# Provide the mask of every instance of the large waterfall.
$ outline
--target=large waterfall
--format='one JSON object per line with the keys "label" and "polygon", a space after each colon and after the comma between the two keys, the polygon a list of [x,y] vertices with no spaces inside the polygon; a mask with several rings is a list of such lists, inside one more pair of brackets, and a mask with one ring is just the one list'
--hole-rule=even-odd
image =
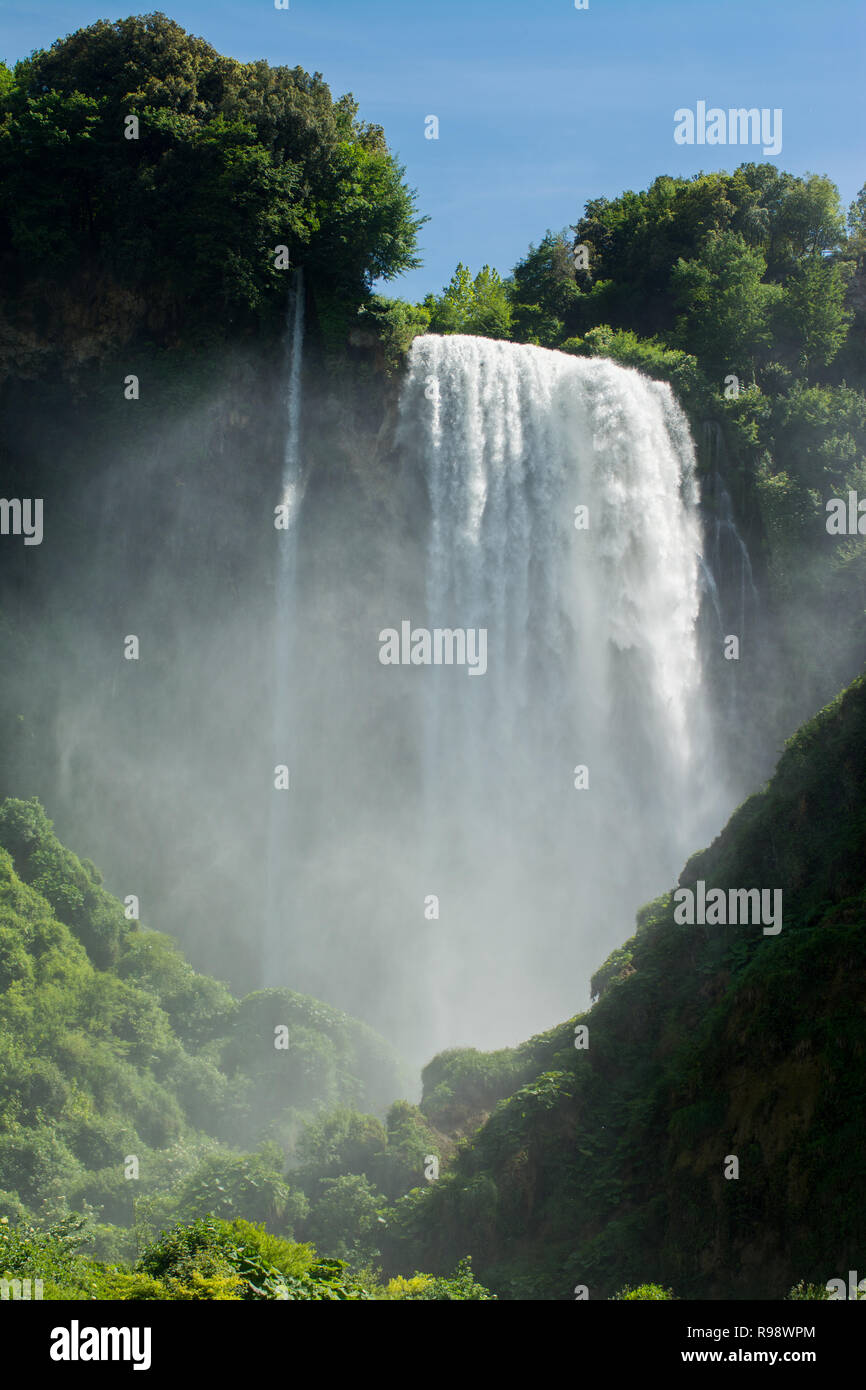
{"label": "large waterfall", "polygon": [[720,800],[706,728],[697,635],[702,551],[694,452],[687,423],[669,387],[609,362],[467,336],[416,338],[402,385],[393,446],[379,456],[381,509],[345,512],[331,488],[308,496],[299,519],[299,593],[283,588],[280,600],[298,614],[299,648],[277,707],[290,710],[300,772],[276,854],[284,884],[280,949],[268,972],[363,1016],[422,1058],[447,1045],[495,1046],[518,1040],[586,1007],[590,974],[632,933],[636,908],[672,885],[684,861],[716,829]]}
{"label": "large waterfall", "polygon": [[686,421],[669,388],[612,363],[478,338],[426,336],[415,340],[401,402],[400,443],[406,468],[419,473],[429,499],[429,531],[424,553],[424,611],[400,614],[418,628],[487,630],[486,673],[469,679],[467,668],[429,665],[413,671],[423,775],[422,861],[430,893],[440,897],[436,984],[456,1032],[475,1033],[474,1021],[496,1007],[503,1028],[511,1010],[532,1027],[585,1003],[587,958],[599,964],[607,950],[630,934],[635,908],[673,881],[686,855],[704,841],[704,785],[713,778],[705,733],[696,624],[700,600],[700,531],[694,453]]}
{"label": "large waterfall", "polygon": [[402,444],[425,480],[430,502],[430,528],[425,560],[427,624],[488,629],[488,679],[468,684],[449,671],[432,671],[427,679],[428,775],[440,779],[442,762],[452,756],[458,780],[492,778],[501,764],[561,748],[566,766],[549,765],[550,794],[567,775],[570,752],[583,763],[592,754],[600,775],[590,783],[602,796],[612,776],[632,787],[648,766],[664,770],[664,786],[681,798],[694,765],[695,705],[699,680],[696,625],[699,603],[699,529],[693,450],[686,422],[668,387],[603,360],[588,361],[545,350],[475,338],[427,336],[416,340],[402,402]]}

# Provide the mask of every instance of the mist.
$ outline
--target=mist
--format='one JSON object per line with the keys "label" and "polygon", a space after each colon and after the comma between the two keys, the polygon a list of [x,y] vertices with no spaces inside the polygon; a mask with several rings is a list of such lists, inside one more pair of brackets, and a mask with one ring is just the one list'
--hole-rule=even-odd
{"label": "mist", "polygon": [[[143,924],[174,933],[195,964],[239,990],[287,985],[364,1018],[418,1064],[445,1046],[508,1046],[587,1006],[590,976],[633,931],[636,909],[673,885],[686,858],[715,834],[744,789],[726,752],[726,724],[707,668],[717,656],[721,598],[737,590],[715,513],[702,521],[694,442],[670,387],[608,361],[459,335],[420,337],[376,424],[364,432],[305,341],[303,286],[295,285],[271,381],[255,381],[248,366],[224,362],[194,411],[178,410],[157,429],[103,441],[66,567],[64,606],[34,641],[24,682],[48,691],[59,774],[43,795],[61,837],[102,865],[112,892],[139,895]],[[422,645],[383,665],[383,632],[449,633],[486,643],[485,668],[425,661]],[[34,589],[51,605],[57,557],[50,580]],[[139,638],[138,659],[125,659],[128,636]],[[46,501],[46,552],[52,539],[51,497]]]}

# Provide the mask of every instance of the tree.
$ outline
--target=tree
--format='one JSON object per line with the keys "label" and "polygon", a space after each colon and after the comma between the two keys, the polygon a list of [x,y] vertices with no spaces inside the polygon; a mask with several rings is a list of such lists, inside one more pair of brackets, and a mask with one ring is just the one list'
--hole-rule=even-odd
{"label": "tree", "polygon": [[770,309],[782,297],[781,287],[765,282],[766,262],[761,250],[749,246],[739,232],[708,233],[697,257],[679,260],[671,275],[671,288],[682,311],[677,324],[678,345],[696,354],[701,362],[716,372],[753,375],[758,359],[771,342]]}
{"label": "tree", "polygon": [[507,288],[512,307],[514,329],[520,340],[553,347],[564,337],[580,292],[575,279],[572,245],[565,230],[555,233],[548,230],[538,247],[531,245],[525,258],[515,266]]}
{"label": "tree", "polygon": [[864,185],[859,192],[858,196],[849,206],[847,224],[852,237],[862,233],[866,230],[866,185]]}
{"label": "tree", "polygon": [[770,246],[768,252],[768,264],[774,277],[784,278],[793,273],[798,263],[805,259],[811,260],[821,253],[836,250],[844,240],[844,219],[835,185],[824,176],[808,175],[804,180],[785,175],[784,190],[770,228]]}
{"label": "tree", "polygon": [[[375,278],[388,279],[418,264],[415,198],[379,127],[358,121],[357,104],[349,94],[334,101],[320,74],[229,59],[161,14],[93,24],[16,64],[11,81],[0,72],[0,254],[14,280],[67,283],[72,268],[114,276],[122,286],[184,306],[185,316],[223,324],[240,314],[282,313],[286,276],[274,265],[276,245],[287,245],[290,259],[359,303]],[[129,117],[138,123],[130,139]]]}
{"label": "tree", "polygon": [[416,1292],[412,1292],[407,1296],[422,1301],[496,1301],[496,1295],[490,1293],[488,1289],[475,1279],[472,1269],[471,1256],[465,1256],[458,1264],[454,1274],[450,1276],[425,1277],[416,1275],[416,1279],[424,1279]]}
{"label": "tree", "polygon": [[298,1139],[297,1150],[302,1165],[301,1174],[306,1182],[346,1174],[379,1175],[388,1138],[384,1126],[377,1118],[341,1106],[307,1123]]}
{"label": "tree", "polygon": [[781,326],[789,333],[798,365],[808,370],[816,366],[825,366],[833,361],[846,339],[851,316],[846,307],[846,289],[853,267],[850,263],[833,261],[817,253],[798,264],[788,280],[779,315]]}
{"label": "tree", "polygon": [[58,918],[73,930],[97,968],[104,969],[116,961],[129,928],[120,904],[95,881],[74,855],[59,843],[41,805],[35,798],[27,802],[9,798],[0,807],[0,844],[9,850],[21,877],[47,899]]}
{"label": "tree", "polygon": [[470,270],[460,261],[449,284],[444,289],[441,296],[428,295],[423,304],[430,317],[429,332],[440,334],[463,334],[496,338],[509,338],[511,329],[511,314],[508,295],[503,281],[496,271],[485,265],[473,280]]}
{"label": "tree", "polygon": [[209,1215],[264,1223],[279,1234],[291,1236],[294,1226],[307,1216],[308,1206],[303,1194],[292,1191],[284,1181],[270,1154],[239,1155],[220,1153],[205,1159],[183,1184],[179,1196],[179,1212],[186,1219],[202,1218]]}
{"label": "tree", "polygon": [[319,1195],[305,1229],[305,1235],[320,1249],[324,1249],[342,1259],[347,1259],[361,1266],[378,1255],[381,1226],[379,1215],[385,1204],[385,1199],[363,1175],[352,1174],[322,1181]]}

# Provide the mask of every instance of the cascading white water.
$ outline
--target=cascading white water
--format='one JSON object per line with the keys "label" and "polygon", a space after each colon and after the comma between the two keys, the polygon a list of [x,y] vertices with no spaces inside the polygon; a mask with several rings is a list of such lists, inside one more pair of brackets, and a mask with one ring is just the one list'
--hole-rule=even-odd
{"label": "cascading white water", "polygon": [[[673,882],[686,855],[704,842],[701,782],[708,779],[696,624],[700,605],[700,531],[694,453],[687,423],[669,387],[609,362],[478,338],[425,336],[415,340],[401,399],[399,441],[408,467],[419,471],[430,501],[425,612],[404,613],[415,628],[488,629],[487,673],[473,678],[460,666],[428,666],[416,671],[424,789],[424,871],[443,904],[439,924],[442,1003],[460,1033],[461,1001],[499,996],[501,1011],[518,985],[518,1014],[536,1026],[546,998],[551,1022],[562,1013],[562,974],[587,952],[574,950],[574,937],[582,935],[600,965],[603,953],[631,933],[634,909]],[[571,980],[574,1011],[585,1002],[586,976]],[[574,788],[576,766],[588,768],[589,788]],[[577,507],[588,507],[588,529],[575,529]]]}
{"label": "cascading white water", "polygon": [[[464,717],[446,734],[462,768],[476,764],[491,731],[510,745],[571,731],[602,754],[623,742],[615,711],[625,693],[611,684],[628,673],[652,736],[654,761],[661,757],[678,791],[693,764],[694,714],[699,681],[696,624],[699,602],[700,533],[692,446],[687,424],[668,387],[610,363],[478,338],[428,336],[416,340],[402,400],[402,440],[414,452],[427,484],[432,512],[426,567],[428,624],[489,627],[488,699],[477,682],[456,681],[452,670],[430,671],[427,768],[442,763],[443,706],[456,687]],[[522,722],[540,694],[545,702],[543,727],[526,727]],[[589,529],[576,530],[574,508],[588,507]],[[473,701],[485,722],[472,718]]]}
{"label": "cascading white water", "polygon": [[[292,673],[297,642],[296,619],[298,516],[303,498],[304,475],[301,451],[302,387],[305,300],[303,271],[299,269],[294,272],[287,313],[285,392],[284,401],[285,435],[279,504],[283,509],[276,532],[278,551],[276,566],[276,627],[274,651],[273,721],[273,765],[287,765],[291,776],[291,756],[296,736]],[[272,787],[269,793],[272,798],[270,821],[268,916],[271,942],[279,942],[282,915],[281,866],[286,849],[288,810],[285,795]]]}
{"label": "cascading white water", "polygon": [[[282,535],[278,634],[283,654],[293,633],[293,657],[277,677],[277,761],[299,765],[289,795],[274,792],[272,942],[266,977],[317,995],[373,1023],[421,1062],[442,1046],[512,1044],[586,1007],[591,973],[633,933],[635,910],[672,885],[687,858],[716,832],[724,803],[707,737],[697,631],[701,534],[693,447],[686,421],[669,387],[611,363],[485,339],[425,336],[414,341],[401,391],[394,449],[380,473],[361,451],[350,459],[381,504],[365,510],[350,483],[311,490],[293,529]],[[467,665],[382,662],[382,632],[405,630],[409,634],[487,630],[487,670],[473,677]],[[303,488],[296,429],[288,424],[286,484],[296,498]],[[301,412],[298,354],[286,374],[289,423]],[[293,576],[293,548],[300,533],[305,559]],[[575,508],[588,508],[589,528],[575,529]],[[588,768],[589,787],[576,789],[578,767]]]}
{"label": "cascading white water", "polygon": [[[300,446],[301,430],[303,347],[304,335],[304,288],[303,271],[299,268],[295,273],[289,299],[287,334],[287,359],[285,409],[286,431],[283,460],[281,503],[288,507],[288,525],[282,536],[292,536],[298,508],[302,499],[302,472]],[[281,560],[285,561],[295,551],[292,545],[281,548]]]}

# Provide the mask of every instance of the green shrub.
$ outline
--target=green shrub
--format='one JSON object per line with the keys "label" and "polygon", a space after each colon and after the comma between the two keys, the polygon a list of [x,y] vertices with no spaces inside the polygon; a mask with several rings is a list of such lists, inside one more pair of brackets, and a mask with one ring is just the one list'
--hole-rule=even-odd
{"label": "green shrub", "polygon": [[798,1300],[821,1301],[830,1300],[831,1296],[829,1289],[824,1285],[811,1283],[801,1280],[793,1287],[786,1296],[787,1300]]}
{"label": "green shrub", "polygon": [[379,295],[373,295],[358,309],[358,322],[364,329],[368,326],[375,331],[381,342],[387,371],[389,375],[397,370],[415,337],[428,331],[430,322],[430,313],[426,307]]}
{"label": "green shrub", "polygon": [[671,1290],[667,1290],[657,1284],[648,1283],[633,1287],[626,1285],[617,1293],[612,1296],[612,1301],[620,1300],[624,1301],[639,1300],[652,1301],[673,1300],[675,1296]]}
{"label": "green shrub", "polygon": [[416,1274],[413,1278],[426,1281],[415,1290],[405,1293],[404,1298],[420,1301],[494,1301],[497,1297],[475,1279],[472,1270],[471,1257],[467,1255],[460,1261],[454,1274],[450,1276],[427,1276]]}
{"label": "green shrub", "polygon": [[30,1222],[19,1222],[13,1226],[7,1216],[0,1217],[0,1277],[23,1278],[52,1280],[62,1286],[75,1285],[80,1268],[78,1252],[83,1240],[82,1231],[85,1223],[83,1217],[69,1215],[41,1229]]}

